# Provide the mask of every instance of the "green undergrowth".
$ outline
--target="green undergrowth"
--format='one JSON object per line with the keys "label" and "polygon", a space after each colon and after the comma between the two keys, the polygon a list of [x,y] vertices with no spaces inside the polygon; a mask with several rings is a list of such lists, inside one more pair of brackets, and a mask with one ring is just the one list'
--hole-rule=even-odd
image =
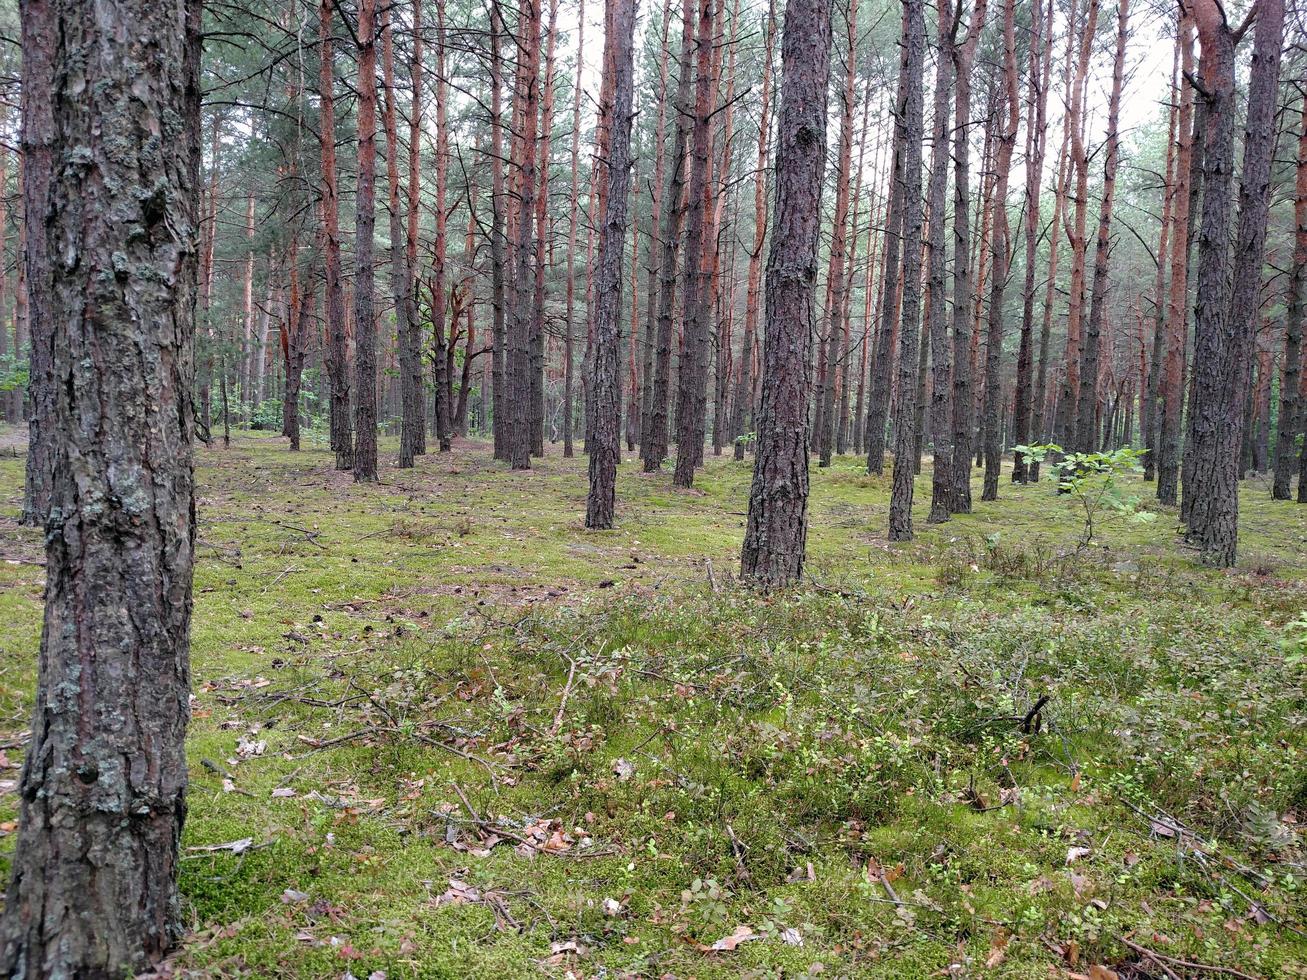
{"label": "green undergrowth", "polygon": [[[745,517],[750,464],[712,458],[690,493],[623,466],[616,531],[584,531],[585,463],[552,452],[529,474],[509,474],[473,443],[360,489],[320,451],[289,455],[280,441],[241,434],[230,449],[200,452],[190,801],[181,884],[189,937],[169,968],[201,977],[490,977],[1103,976],[1201,975],[1185,961],[1261,977],[1302,977],[1307,954],[1303,827],[1307,812],[1307,507],[1274,502],[1258,483],[1245,488],[1240,568],[1204,570],[1176,536],[1175,512],[1153,506],[1154,521],[1111,520],[1085,549],[1074,504],[1044,485],[1002,488],[1000,496],[943,525],[924,524],[930,461],[918,486],[919,537],[907,546],[885,541],[889,483],[850,456],[813,473],[809,581],[802,589],[762,599],[732,581]],[[40,535],[0,525],[0,735],[13,781],[28,720],[41,615]],[[0,459],[0,497],[12,513],[21,489],[21,459]],[[0,820],[17,812],[11,782]]]}

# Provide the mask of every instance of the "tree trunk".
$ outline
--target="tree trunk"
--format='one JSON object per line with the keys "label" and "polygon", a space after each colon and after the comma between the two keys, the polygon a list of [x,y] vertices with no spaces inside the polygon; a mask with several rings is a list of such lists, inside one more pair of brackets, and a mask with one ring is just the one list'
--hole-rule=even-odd
{"label": "tree trunk", "polygon": [[[844,343],[846,325],[843,320],[847,285],[844,270],[848,236],[848,221],[857,57],[857,0],[850,0],[848,10],[846,68],[841,104],[838,167],[836,174],[836,191],[827,277],[830,302],[827,313],[824,381],[819,381],[820,425],[817,434],[819,466],[828,467],[832,461],[836,426],[836,376]],[[914,84],[920,96],[921,81],[919,76]],[[915,151],[919,165],[920,146]],[[918,143],[922,135],[919,127],[917,134]],[[912,194],[914,201],[921,196]]]}
{"label": "tree trunk", "polygon": [[1093,452],[1096,414],[1099,405],[1098,382],[1101,340],[1107,295],[1111,233],[1119,152],[1118,120],[1124,72],[1129,10],[1127,0],[1119,0],[1116,43],[1112,87],[1109,99],[1102,199],[1099,214],[1089,316],[1083,342],[1077,410],[1076,438],[1072,445],[1084,452]]}
{"label": "tree trunk", "polygon": [[544,425],[545,409],[544,386],[545,349],[544,314],[546,298],[546,230],[548,218],[548,185],[554,102],[556,31],[558,0],[550,0],[541,108],[539,151],[539,183],[536,201],[535,271],[529,356],[530,360],[530,423],[532,456],[544,456]]}
{"label": "tree trunk", "polygon": [[734,459],[744,460],[747,430],[753,419],[751,364],[761,297],[762,269],[767,220],[767,164],[771,117],[771,75],[776,29],[774,0],[769,0],[764,42],[763,73],[761,85],[761,111],[754,176],[754,239],[749,255],[746,301],[740,368],[737,374],[732,430],[734,438]]}
{"label": "tree trunk", "polygon": [[539,108],[539,84],[540,0],[521,0],[519,22],[517,90],[515,97],[519,109],[518,170],[518,206],[514,246],[514,284],[516,293],[512,320],[509,325],[507,360],[509,421],[506,435],[510,467],[515,470],[530,469],[531,417],[530,347],[535,313],[535,296],[532,260],[534,251],[533,230],[538,179],[536,171],[536,157]]}
{"label": "tree trunk", "polygon": [[[399,166],[400,150],[398,139],[394,49],[390,7],[386,5],[380,12],[382,47],[384,102],[390,250],[390,284],[395,318],[401,393],[401,431],[398,464],[399,468],[412,468],[417,453],[421,433],[425,428],[424,398],[420,388],[421,370],[417,338],[409,323],[409,299],[412,294],[411,272],[407,260],[407,244],[404,233],[405,217],[401,207]],[[438,221],[443,218],[443,208],[438,207]]]}
{"label": "tree trunk", "polygon": [[685,197],[687,154],[692,119],[690,103],[693,57],[695,49],[694,24],[694,0],[683,0],[682,16],[683,26],[676,99],[674,105],[676,123],[671,160],[672,165],[666,193],[661,242],[656,345],[648,431],[642,434],[641,451],[644,472],[657,472],[667,454],[673,324],[681,232],[686,212]]}
{"label": "tree trunk", "polygon": [[950,455],[949,399],[951,380],[946,287],[946,198],[949,156],[949,136],[953,63],[947,52],[948,39],[953,33],[952,10],[943,3],[939,7],[939,35],[941,42],[934,92],[931,166],[928,181],[927,202],[929,223],[927,279],[928,327],[932,375],[929,422],[933,444],[932,495],[928,523],[940,523],[949,520]]}
{"label": "tree trunk", "polygon": [[[1045,155],[1047,130],[1046,115],[1048,91],[1051,77],[1053,8],[1050,0],[1046,12],[1039,1],[1033,5],[1029,60],[1031,93],[1027,118],[1026,159],[1025,269],[1022,296],[1022,316],[1015,385],[1014,420],[1014,441],[1016,445],[1028,445],[1031,437],[1034,356],[1034,309],[1036,286],[1036,264],[1041,212],[1041,186]],[[1026,483],[1029,478],[1028,462],[1024,454],[1014,451],[1013,483]],[[1050,241],[1050,266],[1055,244]]]}
{"label": "tree trunk", "polygon": [[595,342],[590,389],[594,416],[591,431],[586,528],[605,529],[613,527],[616,472],[620,454],[619,431],[621,400],[618,352],[622,303],[623,257],[631,175],[630,143],[633,96],[633,40],[636,0],[607,0],[605,59],[612,69],[611,97],[606,175],[608,183],[595,284]]}
{"label": "tree trunk", "polygon": [[695,96],[685,251],[683,273],[686,283],[684,293],[684,339],[678,386],[677,419],[678,426],[677,459],[673,479],[674,486],[688,488],[692,485],[695,468],[701,463],[705,430],[706,394],[710,304],[710,249],[716,246],[707,240],[711,170],[711,120],[713,96],[711,61],[713,46],[713,0],[698,0],[698,25],[695,43],[696,55]]}
{"label": "tree trunk", "polygon": [[1270,194],[1270,177],[1275,138],[1274,118],[1284,23],[1284,0],[1259,0],[1250,77],[1239,212],[1231,281],[1228,239],[1231,205],[1235,99],[1233,38],[1217,0],[1199,0],[1195,6],[1203,53],[1203,84],[1206,91],[1203,223],[1200,243],[1195,324],[1194,486],[1186,533],[1200,546],[1204,563],[1230,568],[1236,560],[1241,417],[1257,316]]}
{"label": "tree trunk", "polygon": [[344,298],[342,284],[339,220],[339,198],[335,150],[332,20],[332,0],[320,0],[320,72],[319,76],[321,165],[322,169],[322,210],[324,233],[324,311],[326,318],[327,352],[325,365],[328,376],[330,448],[336,454],[336,470],[351,470],[353,465],[353,440],[351,422]]}
{"label": "tree trunk", "polygon": [[813,292],[817,275],[821,189],[825,167],[827,100],[831,39],[829,0],[788,0],[782,37],[782,69],[777,136],[774,223],[768,262],[762,396],[757,421],[758,440],[741,561],[741,577],[767,590],[797,582],[803,572],[808,488],[808,428],[809,374],[813,325]]}
{"label": "tree trunk", "polygon": [[[15,977],[119,977],[151,970],[182,932],[176,882],[187,782],[184,737],[189,714],[189,637],[194,543],[192,360],[197,274],[200,138],[200,3],[121,2],[115,9],[131,31],[93,6],[71,0],[25,0],[23,36],[44,39],[29,49],[24,88],[28,214],[44,216],[28,223],[28,270],[40,327],[32,335],[50,359],[42,365],[51,383],[34,403],[43,450],[49,452],[45,611],[32,730],[18,793],[19,834],[0,933],[0,972]],[[68,254],[79,261],[51,263],[52,256]],[[43,76],[50,87],[28,87]]]}
{"label": "tree trunk", "polygon": [[1272,499],[1289,500],[1294,458],[1294,441],[1303,428],[1303,406],[1299,399],[1302,370],[1302,346],[1304,307],[1307,302],[1307,98],[1304,99],[1296,172],[1294,222],[1295,233],[1292,269],[1289,279],[1286,298],[1287,313],[1284,364],[1280,387],[1280,398],[1272,490]]}
{"label": "tree trunk", "polygon": [[1172,95],[1168,123],[1168,137],[1163,190],[1163,205],[1157,255],[1154,308],[1154,332],[1151,352],[1141,390],[1144,394],[1140,414],[1144,441],[1147,452],[1144,461],[1144,480],[1155,480],[1157,459],[1159,453],[1161,412],[1160,407],[1161,377],[1165,346],[1165,311],[1168,257],[1170,246],[1171,217],[1175,199],[1176,170],[1175,147],[1180,95],[1179,62],[1179,47],[1177,43],[1172,70]]}
{"label": "tree trunk", "polygon": [[951,49],[956,87],[953,136],[955,176],[954,190],[953,281],[953,360],[951,489],[949,507],[951,513],[971,513],[970,473],[974,401],[970,347],[972,338],[971,309],[973,298],[970,270],[970,172],[971,72],[986,9],[986,0],[976,0],[965,40]]}
{"label": "tree trunk", "polygon": [[500,36],[504,29],[498,2],[492,3],[490,16],[491,140],[490,164],[492,179],[492,225],[490,238],[492,277],[492,412],[494,459],[508,461],[508,428],[509,406],[507,364],[505,221],[506,202],[504,172],[504,150],[502,109],[503,69],[500,51]]}
{"label": "tree trunk", "polygon": [[996,180],[993,201],[993,271],[988,316],[988,336],[986,348],[986,378],[983,418],[984,479],[982,493],[982,501],[997,501],[1002,456],[1001,411],[1002,397],[1001,360],[1003,340],[1004,297],[1012,251],[1012,244],[1006,204],[1012,160],[1019,124],[1018,76],[1015,49],[1014,6],[1016,0],[1006,0],[1004,7],[1004,86],[1008,107],[1006,128],[997,135]]}
{"label": "tree trunk", "polygon": [[663,0],[660,41],[659,79],[657,93],[657,116],[654,146],[654,166],[651,184],[651,210],[647,259],[646,311],[638,440],[643,454],[644,444],[650,433],[653,392],[654,358],[657,346],[659,253],[658,244],[662,222],[666,152],[665,144],[670,66],[670,27],[673,9],[672,0]]}
{"label": "tree trunk", "polygon": [[1162,373],[1157,472],[1157,497],[1163,504],[1176,505],[1180,464],[1179,445],[1182,414],[1184,368],[1187,340],[1187,292],[1192,171],[1193,167],[1194,113],[1195,92],[1191,81],[1193,62],[1193,27],[1191,15],[1181,13],[1177,35],[1181,61],[1181,95],[1177,126],[1177,141],[1173,195],[1169,293],[1167,304],[1166,343]]}
{"label": "tree trunk", "polygon": [[356,482],[377,482],[377,383],[376,352],[377,334],[374,313],[374,266],[375,181],[376,81],[375,21],[377,0],[359,0],[358,12],[359,68],[357,121],[358,139],[358,172],[356,192],[356,265],[354,291],[355,330],[355,418],[354,477]]}
{"label": "tree trunk", "polygon": [[904,230],[898,397],[895,414],[895,440],[888,536],[891,541],[912,540],[912,508],[916,462],[915,401],[917,382],[921,304],[921,270],[923,207],[921,185],[924,114],[923,76],[925,53],[924,0],[908,0],[905,4],[904,60],[903,69],[905,74],[903,183],[904,187]]}
{"label": "tree trunk", "polygon": [[[48,271],[52,261],[47,252],[47,239],[42,230],[54,164],[51,145],[55,135],[51,97],[57,39],[54,33],[57,3],[53,0],[23,0],[21,7],[22,54],[20,179],[23,201],[22,279],[19,287],[24,297],[25,324],[29,347],[28,446],[21,524],[43,528],[50,509],[55,451],[43,431],[43,422],[53,419],[55,399],[51,344],[55,325],[49,322],[52,303]],[[15,330],[15,355],[19,354],[22,339]]]}

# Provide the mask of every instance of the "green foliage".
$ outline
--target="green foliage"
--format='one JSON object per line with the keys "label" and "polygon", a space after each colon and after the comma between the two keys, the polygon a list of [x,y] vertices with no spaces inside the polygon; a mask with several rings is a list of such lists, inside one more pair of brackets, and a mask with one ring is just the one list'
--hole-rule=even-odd
{"label": "green foliage", "polygon": [[1105,452],[1067,453],[1059,446],[1051,443],[1029,446],[1016,446],[1013,451],[1041,464],[1052,456],[1051,468],[1057,472],[1059,492],[1069,495],[1081,508],[1084,520],[1083,532],[1078,547],[1083,550],[1093,542],[1105,515],[1113,515],[1139,522],[1155,520],[1155,514],[1140,507],[1141,496],[1122,479],[1143,469],[1140,462],[1146,451],[1128,446]]}

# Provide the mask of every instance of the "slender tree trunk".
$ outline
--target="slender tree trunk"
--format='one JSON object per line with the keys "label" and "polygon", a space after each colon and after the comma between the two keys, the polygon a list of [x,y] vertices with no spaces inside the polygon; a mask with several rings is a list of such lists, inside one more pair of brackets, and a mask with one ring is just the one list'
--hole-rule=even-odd
{"label": "slender tree trunk", "polygon": [[923,216],[921,185],[924,108],[923,80],[925,51],[924,5],[922,0],[907,0],[905,5],[904,60],[903,70],[905,74],[903,183],[904,187],[904,228],[898,396],[895,413],[895,446],[888,534],[891,541],[912,540],[912,507],[916,461],[915,403],[912,396],[917,387],[921,302],[921,267]]}
{"label": "slender tree trunk", "polygon": [[643,456],[645,441],[650,434],[653,391],[654,359],[657,345],[659,252],[658,245],[662,222],[666,152],[666,128],[670,66],[670,27],[673,9],[672,0],[663,0],[660,39],[659,79],[657,93],[657,118],[654,143],[654,166],[651,184],[651,210],[647,259],[646,316],[644,332],[642,381],[639,409],[639,440]]}
{"label": "slender tree trunk", "polygon": [[[845,53],[846,70],[841,105],[838,165],[836,176],[836,190],[828,271],[829,301],[825,345],[825,378],[819,382],[820,424],[817,434],[820,467],[830,466],[834,449],[836,422],[836,377],[845,335],[843,318],[846,283],[844,268],[847,248],[857,56],[857,0],[849,0],[847,46]],[[919,77],[914,84],[919,95],[921,87]],[[916,139],[920,141],[922,135],[919,128]],[[915,151],[920,161],[920,146]]]}
{"label": "slender tree trunk", "polygon": [[[11,977],[121,977],[150,971],[183,931],[176,883],[187,781],[184,736],[189,714],[189,640],[195,536],[193,462],[193,342],[198,263],[200,127],[200,4],[124,2],[114,8],[131,30],[92,5],[68,0],[24,0],[24,131],[27,214],[43,216],[28,223],[28,271],[38,328],[32,332],[48,387],[34,401],[36,426],[49,467],[40,471],[42,500],[47,502],[45,611],[32,730],[18,793],[19,833],[0,932],[0,972]],[[78,262],[50,261],[68,253]]]}
{"label": "slender tree trunk", "polygon": [[595,342],[590,389],[594,415],[589,446],[589,470],[590,486],[587,503],[586,528],[605,529],[613,527],[616,472],[620,454],[619,433],[621,398],[618,351],[622,305],[623,255],[631,177],[630,143],[633,99],[633,40],[636,0],[607,0],[605,60],[613,72],[609,113],[606,205],[599,245],[599,263],[595,284]]}
{"label": "slender tree trunk", "polygon": [[1162,375],[1157,474],[1157,497],[1163,504],[1176,505],[1180,464],[1179,445],[1182,414],[1184,366],[1187,341],[1187,291],[1192,169],[1193,153],[1195,92],[1190,80],[1193,66],[1193,25],[1191,15],[1181,14],[1177,36],[1181,59],[1181,96],[1177,127],[1178,136],[1172,209],[1171,264],[1167,311],[1167,334]]}
{"label": "slender tree trunk", "polygon": [[532,262],[534,250],[533,230],[538,182],[536,158],[539,109],[540,43],[540,0],[520,0],[518,85],[516,95],[519,111],[519,134],[518,211],[515,232],[514,279],[515,293],[514,314],[509,326],[507,368],[509,396],[509,421],[507,439],[510,466],[515,470],[530,469],[531,429],[530,350],[535,310],[535,295]]}
{"label": "slender tree trunk", "polygon": [[948,39],[953,33],[952,9],[946,4],[939,4],[940,47],[934,92],[932,138],[933,143],[927,197],[929,227],[927,276],[928,330],[931,353],[932,384],[929,411],[931,437],[933,442],[932,495],[928,523],[940,523],[949,520],[950,458],[949,398],[951,379],[946,288],[946,198],[949,156],[949,139],[953,62],[947,51]]}
{"label": "slender tree trunk", "polygon": [[1087,261],[1088,149],[1085,139],[1087,109],[1085,95],[1088,82],[1088,72],[1099,10],[1098,0],[1089,0],[1084,31],[1081,35],[1079,58],[1068,121],[1071,128],[1070,169],[1075,183],[1074,216],[1068,223],[1067,234],[1072,250],[1071,282],[1067,318],[1067,339],[1062,391],[1055,426],[1057,438],[1063,445],[1073,446],[1077,439],[1078,404],[1081,385],[1082,325],[1084,310],[1085,278]]}
{"label": "slender tree trunk", "polygon": [[[1022,299],[1022,319],[1017,361],[1014,410],[1014,440],[1016,445],[1028,445],[1031,437],[1034,355],[1034,310],[1036,287],[1036,264],[1041,212],[1041,187],[1047,136],[1046,110],[1051,71],[1053,6],[1050,0],[1046,11],[1041,8],[1041,0],[1033,4],[1029,59],[1030,93],[1026,135],[1025,266]],[[1013,483],[1026,483],[1030,477],[1028,463],[1024,454],[1014,451]],[[1050,241],[1050,256],[1055,247]]]}
{"label": "slender tree trunk", "polygon": [[327,353],[325,364],[328,377],[330,406],[329,411],[330,447],[335,454],[337,470],[350,470],[353,466],[353,440],[351,422],[344,297],[342,283],[338,188],[335,149],[332,20],[332,0],[322,0],[319,9],[320,72],[319,79],[322,186],[322,211],[324,231],[324,312],[326,317]]}
{"label": "slender tree trunk", "polygon": [[761,83],[761,113],[754,176],[754,239],[749,255],[746,301],[740,368],[737,374],[732,431],[735,439],[734,456],[736,460],[744,460],[747,429],[753,419],[751,364],[761,298],[762,270],[767,221],[767,164],[771,117],[771,79],[776,29],[774,0],[769,0],[764,40],[763,77]]}
{"label": "slender tree trunk", "polygon": [[563,454],[565,458],[573,458],[574,405],[575,268],[575,258],[579,212],[580,157],[582,80],[584,60],[585,0],[579,0],[576,64],[573,71],[573,108],[571,146],[571,175],[568,238],[566,261],[566,294],[564,348]]}
{"label": "slender tree trunk", "polygon": [[[20,7],[22,36],[21,147],[20,179],[23,199],[22,272],[25,316],[17,321],[26,327],[29,348],[28,443],[22,521],[24,525],[43,528],[49,515],[56,450],[42,428],[54,418],[55,399],[52,357],[53,333],[57,326],[49,321],[53,303],[48,271],[53,260],[47,252],[47,237],[42,231],[54,165],[52,145],[56,133],[50,94],[53,89],[57,40],[54,30],[61,11],[57,0],[24,0]],[[21,337],[15,332],[15,353],[21,351]]]}
{"label": "slender tree trunk", "polygon": [[716,246],[707,240],[711,172],[711,119],[713,96],[711,65],[713,42],[713,0],[698,0],[698,25],[695,42],[696,58],[695,93],[688,208],[686,218],[684,316],[685,332],[678,387],[677,418],[678,428],[677,457],[673,484],[688,489],[693,483],[694,470],[701,463],[705,430],[706,392],[710,305],[710,249]]}
{"label": "slender tree trunk", "polygon": [[813,292],[817,276],[821,188],[825,169],[827,100],[831,39],[829,0],[788,0],[782,36],[782,70],[777,134],[775,211],[768,264],[762,395],[757,421],[758,439],[741,563],[741,577],[767,590],[797,582],[802,573],[805,553],[809,437],[807,419],[813,324]]}
{"label": "slender tree trunk", "polygon": [[1004,297],[1013,245],[1006,205],[1012,160],[1019,124],[1018,74],[1015,49],[1014,0],[1004,0],[1004,89],[1008,107],[1006,126],[997,136],[995,189],[993,199],[993,266],[988,318],[988,336],[986,350],[986,378],[983,419],[984,478],[982,501],[997,500],[1002,457],[1001,409],[1002,401],[1002,381],[1000,373],[1004,326]]}
{"label": "slender tree trunk", "polygon": [[[866,423],[867,455],[867,472],[882,475],[884,465],[886,417],[889,408],[896,335],[894,325],[897,308],[897,287],[900,281],[900,263],[903,258],[903,213],[905,206],[905,191],[903,171],[906,148],[903,122],[907,98],[906,53],[905,47],[900,55],[900,66],[895,101],[890,197],[887,208],[884,238],[881,302],[876,353],[872,366],[872,381]],[[907,31],[905,18],[904,37]]]}
{"label": "slender tree trunk", "polygon": [[507,200],[505,192],[503,123],[502,114],[503,67],[500,52],[500,37],[504,29],[498,0],[491,4],[490,24],[491,100],[491,140],[490,163],[492,179],[492,226],[490,238],[492,274],[492,414],[494,453],[496,459],[508,461],[508,429],[509,407],[507,367],[505,216]]}
{"label": "slender tree trunk", "polygon": [[1161,413],[1160,402],[1162,367],[1165,348],[1166,319],[1165,312],[1168,262],[1176,179],[1176,133],[1180,100],[1179,47],[1177,43],[1172,70],[1172,95],[1168,123],[1168,138],[1163,193],[1163,206],[1157,256],[1154,307],[1154,330],[1152,348],[1141,390],[1145,393],[1141,405],[1141,424],[1147,453],[1144,460],[1144,480],[1155,480],[1160,444]]}
{"label": "slender tree trunk", "polygon": [[1204,562],[1221,568],[1234,565],[1237,550],[1240,419],[1248,377],[1245,365],[1251,356],[1258,307],[1270,195],[1270,177],[1275,138],[1274,114],[1283,36],[1284,0],[1259,0],[1250,77],[1238,224],[1233,255],[1233,279],[1230,275],[1229,234],[1235,107],[1233,38],[1217,0],[1199,0],[1194,7],[1203,51],[1203,82],[1206,93],[1203,223],[1200,243],[1195,326],[1194,502],[1188,516],[1187,533],[1200,547]]}
{"label": "slender tree trunk", "polygon": [[357,123],[358,137],[358,173],[356,191],[356,267],[354,289],[355,357],[355,419],[354,478],[356,482],[377,482],[377,377],[376,354],[377,333],[374,311],[375,142],[376,122],[376,0],[359,0],[358,11],[359,67]]}
{"label": "slender tree trunk", "polygon": [[1292,270],[1289,279],[1286,298],[1287,313],[1284,364],[1280,387],[1280,399],[1272,491],[1272,499],[1289,500],[1294,458],[1294,440],[1303,429],[1304,407],[1300,399],[1304,308],[1307,303],[1307,97],[1304,97],[1296,172],[1294,222],[1295,235]]}
{"label": "slender tree trunk", "polygon": [[538,457],[544,456],[544,427],[545,409],[544,386],[545,350],[544,314],[546,298],[547,235],[549,166],[554,109],[555,59],[558,0],[550,0],[541,106],[539,150],[539,183],[536,201],[535,273],[530,343],[530,392],[531,454]]}
{"label": "slender tree trunk", "polygon": [[1101,340],[1106,305],[1117,165],[1119,157],[1119,137],[1118,122],[1124,73],[1129,11],[1128,0],[1119,0],[1116,45],[1111,92],[1109,98],[1102,202],[1100,206],[1088,321],[1083,342],[1077,410],[1076,438],[1073,444],[1079,450],[1088,452],[1094,450],[1095,420],[1099,403],[1098,384]]}
{"label": "slender tree trunk", "polygon": [[974,400],[971,359],[973,285],[970,276],[970,172],[971,74],[986,9],[986,0],[976,0],[965,39],[951,50],[956,88],[953,135],[955,178],[954,186],[953,283],[953,361],[951,490],[949,508],[952,513],[971,513],[970,473]]}
{"label": "slender tree trunk", "polygon": [[390,285],[395,318],[401,392],[401,432],[398,464],[399,468],[412,468],[418,449],[420,434],[426,428],[423,394],[418,384],[421,376],[419,350],[415,343],[417,339],[410,327],[408,301],[412,291],[404,231],[404,214],[401,207],[399,166],[400,150],[398,138],[394,49],[390,7],[385,5],[380,13],[382,48],[384,100],[383,121],[385,130],[390,250]]}

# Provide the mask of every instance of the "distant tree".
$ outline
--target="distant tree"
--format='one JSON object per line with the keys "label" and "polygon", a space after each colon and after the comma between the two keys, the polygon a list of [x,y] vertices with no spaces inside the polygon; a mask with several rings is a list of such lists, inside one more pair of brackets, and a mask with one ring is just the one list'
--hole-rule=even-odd
{"label": "distant tree", "polygon": [[[1302,372],[1302,350],[1304,307],[1307,302],[1307,95],[1304,96],[1296,171],[1294,218],[1294,247],[1292,268],[1286,292],[1287,315],[1284,365],[1280,386],[1280,399],[1272,491],[1273,499],[1289,500],[1294,458],[1294,440],[1303,428],[1303,406],[1300,396]],[[1299,502],[1307,502],[1307,481],[1300,481]]]}

